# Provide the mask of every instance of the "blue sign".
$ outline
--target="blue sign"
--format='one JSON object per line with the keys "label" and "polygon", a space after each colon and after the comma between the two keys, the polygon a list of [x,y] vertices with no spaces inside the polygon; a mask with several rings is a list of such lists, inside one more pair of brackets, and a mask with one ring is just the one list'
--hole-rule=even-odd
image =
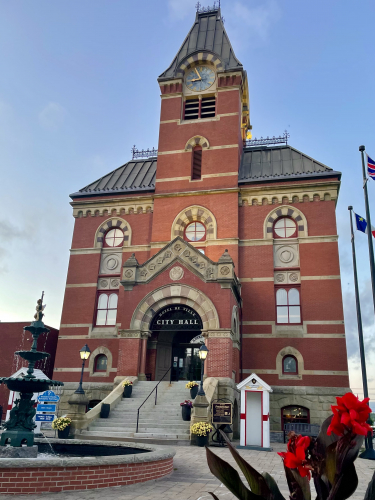
{"label": "blue sign", "polygon": [[37,414],[36,417],[36,421],[45,422],[53,422],[54,418],[55,420],[55,415],[51,414]]}
{"label": "blue sign", "polygon": [[56,411],[56,405],[54,404],[39,404],[38,403],[36,412],[51,412],[55,413]]}
{"label": "blue sign", "polygon": [[38,396],[38,402],[59,402],[60,398],[60,397],[50,390],[49,390],[47,391],[46,391],[42,394]]}

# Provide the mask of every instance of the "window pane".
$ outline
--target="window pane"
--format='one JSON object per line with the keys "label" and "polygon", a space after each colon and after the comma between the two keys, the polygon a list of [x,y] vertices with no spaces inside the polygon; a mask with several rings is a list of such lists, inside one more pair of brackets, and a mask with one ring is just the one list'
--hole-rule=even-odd
{"label": "window pane", "polygon": [[288,356],[289,357],[285,357],[283,361],[283,368],[284,372],[289,373],[296,373],[297,371],[297,366],[295,358]]}
{"label": "window pane", "polygon": [[276,303],[278,306],[283,305],[287,305],[287,291],[284,289],[278,289],[276,293]]}
{"label": "window pane", "polygon": [[276,222],[274,227],[276,228],[274,229],[280,228],[284,228],[285,226],[285,219],[281,218],[283,219],[280,219]]}
{"label": "window pane", "polygon": [[117,308],[118,298],[117,294],[111,294],[109,298],[109,309],[115,309]]}
{"label": "window pane", "polygon": [[292,219],[286,218],[284,219],[285,223],[285,226],[288,228],[294,228],[294,230],[296,226],[294,221]]}
{"label": "window pane", "polygon": [[105,310],[98,310],[97,314],[97,318],[96,323],[98,325],[105,325],[106,323],[106,317],[107,311]]}
{"label": "window pane", "polygon": [[109,325],[115,325],[116,323],[116,321],[117,309],[111,309],[109,310],[108,311],[107,320],[106,324]]}
{"label": "window pane", "polygon": [[300,323],[301,321],[300,310],[300,306],[290,306],[289,309],[289,323]]}
{"label": "window pane", "polygon": [[289,305],[300,305],[300,298],[299,291],[296,289],[290,289],[288,294],[289,296]]}
{"label": "window pane", "polygon": [[97,358],[96,366],[96,370],[100,370],[105,371],[107,368],[107,357],[104,355],[102,355]]}
{"label": "window pane", "polygon": [[123,237],[116,237],[114,240],[114,246],[119,246],[123,241]]}
{"label": "window pane", "polygon": [[285,231],[285,237],[289,237],[293,235],[295,232],[295,227],[291,228],[286,228]]}
{"label": "window pane", "polygon": [[197,250],[203,254],[205,254],[205,249],[200,249],[202,248],[199,249]]}
{"label": "window pane", "polygon": [[98,309],[106,309],[107,307],[108,300],[108,296],[106,294],[102,294],[99,296],[98,305]]}
{"label": "window pane", "polygon": [[123,240],[123,234],[122,230],[118,229],[112,229],[106,234],[105,239],[105,241],[108,246],[117,246],[121,244]]}
{"label": "window pane", "polygon": [[284,306],[280,307],[281,306],[277,307],[277,322],[280,323],[288,323],[288,307]]}
{"label": "window pane", "polygon": [[202,240],[205,236],[205,227],[202,223],[198,222],[194,222],[190,224],[189,225],[185,231],[186,238],[191,241],[198,241]]}

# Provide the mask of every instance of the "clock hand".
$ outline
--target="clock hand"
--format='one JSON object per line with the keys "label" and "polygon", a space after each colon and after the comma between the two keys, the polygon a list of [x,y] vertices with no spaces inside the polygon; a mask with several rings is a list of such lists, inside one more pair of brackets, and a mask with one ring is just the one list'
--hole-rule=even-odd
{"label": "clock hand", "polygon": [[201,76],[197,70],[197,68],[194,68],[196,73],[197,73],[198,76],[201,81]]}

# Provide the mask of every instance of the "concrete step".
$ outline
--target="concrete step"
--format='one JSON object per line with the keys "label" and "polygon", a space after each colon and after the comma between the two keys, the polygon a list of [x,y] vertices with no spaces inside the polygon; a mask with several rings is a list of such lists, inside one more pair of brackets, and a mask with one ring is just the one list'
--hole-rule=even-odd
{"label": "concrete step", "polygon": [[84,436],[84,439],[95,441],[98,440],[103,440],[103,439],[111,441],[120,442],[131,442],[149,444],[155,444],[171,446],[190,446],[190,440],[186,439],[164,439],[150,438],[128,437],[109,436],[91,435],[88,434]]}
{"label": "concrete step", "polygon": [[189,438],[189,434],[185,434],[159,433],[135,433],[134,436],[136,438],[141,438],[164,439],[176,439],[178,440],[183,439],[188,440]]}

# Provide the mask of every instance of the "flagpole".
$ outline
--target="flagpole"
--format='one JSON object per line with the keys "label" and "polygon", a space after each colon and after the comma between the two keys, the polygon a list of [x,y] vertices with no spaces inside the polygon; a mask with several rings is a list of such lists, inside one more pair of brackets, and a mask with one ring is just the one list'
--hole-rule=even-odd
{"label": "flagpole", "polygon": [[365,203],[368,240],[369,255],[371,276],[372,289],[374,309],[375,314],[375,272],[374,255],[372,235],[371,228],[372,228],[371,223],[370,212],[368,198],[367,184],[366,171],[364,157],[365,146],[361,145],[359,148],[360,153],[361,151],[362,161],[363,184]]}

